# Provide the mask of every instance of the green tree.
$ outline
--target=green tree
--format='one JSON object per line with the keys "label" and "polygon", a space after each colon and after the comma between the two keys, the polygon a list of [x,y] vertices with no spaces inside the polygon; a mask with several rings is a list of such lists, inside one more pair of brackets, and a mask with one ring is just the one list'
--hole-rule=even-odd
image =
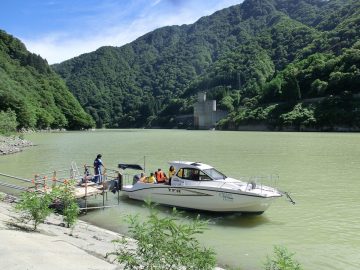
{"label": "green tree", "polygon": [[61,212],[68,228],[74,226],[77,220],[79,212],[80,212],[78,204],[75,195],[74,187],[75,183],[73,181],[69,181],[65,180],[63,184],[54,186],[51,192],[51,196],[54,202],[61,207]]}
{"label": "green tree", "polygon": [[147,220],[141,221],[138,216],[130,216],[129,219],[131,237],[138,241],[135,249],[130,248],[129,244],[125,237],[119,240],[114,241],[121,244],[120,248],[116,251],[111,253],[116,255],[119,262],[124,264],[126,269],[156,269],[160,270],[181,269],[194,269],[212,270],[215,266],[215,254],[213,250],[201,247],[196,237],[197,234],[201,234],[206,227],[206,222],[202,221],[198,218],[187,223],[179,223],[178,214],[174,208],[173,216],[164,217],[160,217],[157,211],[152,207],[150,207],[150,214]]}
{"label": "green tree", "polygon": [[6,111],[8,108],[15,112],[18,125],[18,127],[33,128],[63,128],[78,129],[92,127],[94,123],[90,116],[86,114],[60,77],[52,70],[45,60],[39,56],[29,52],[21,41],[1,30],[0,32],[0,111]]}
{"label": "green tree", "polygon": [[302,268],[300,264],[293,258],[294,254],[295,253],[291,253],[284,247],[278,246],[274,246],[274,253],[273,257],[267,257],[267,260],[264,266],[265,268],[263,269],[268,270],[301,270]]}
{"label": "green tree", "polygon": [[[295,104],[304,99],[334,95],[341,95],[345,90],[354,94],[360,92],[359,46],[360,32],[360,2],[353,0],[330,1],[310,0],[303,1],[295,0],[244,1],[244,2],[207,16],[190,25],[174,26],[157,29],[122,47],[103,47],[94,52],[86,54],[53,66],[82,105],[95,118],[97,126],[116,127],[143,127],[153,125],[173,128],[177,124],[175,120],[177,115],[191,113],[198,92],[205,91],[210,95],[217,98],[219,106],[238,113],[231,114],[238,119],[256,121],[259,110],[246,108],[246,116],[242,118],[246,101],[255,97],[259,102],[256,107],[266,107],[272,103],[286,104],[275,114],[269,114],[272,118],[265,119],[268,122],[281,124],[280,115],[291,111]],[[24,54],[17,51],[13,53],[18,46],[10,42],[11,56],[17,55],[19,58]],[[41,70],[41,65],[33,55],[29,64]],[[228,118],[229,126],[222,120],[222,126],[233,127],[234,119]],[[231,96],[232,101],[224,96]],[[72,126],[70,120],[67,125]]]}
{"label": "green tree", "polygon": [[47,217],[53,212],[49,207],[52,201],[52,196],[48,193],[42,193],[34,191],[34,192],[27,191],[22,193],[21,192],[20,202],[16,204],[15,209],[21,212],[21,218],[24,220],[29,222],[32,221],[34,225],[33,230],[36,230],[38,225],[44,222]]}
{"label": "green tree", "polygon": [[6,110],[8,111],[0,111],[0,134],[8,135],[15,132],[18,124],[16,118],[16,113],[10,109]]}
{"label": "green tree", "polygon": [[328,85],[328,83],[324,81],[319,80],[321,79],[316,79],[311,85],[311,90],[319,96],[323,96],[326,92]]}
{"label": "green tree", "polygon": [[297,70],[293,69],[290,69],[284,73],[284,81],[281,88],[281,95],[283,100],[292,102],[301,99],[301,94],[299,84],[297,78]]}
{"label": "green tree", "polygon": [[305,107],[300,103],[295,105],[292,111],[282,114],[279,117],[282,122],[284,126],[292,126],[296,128],[298,130],[300,130],[301,126],[308,127],[314,127],[316,123],[316,120],[314,114],[314,109],[310,107],[311,108],[307,108]]}
{"label": "green tree", "polygon": [[234,104],[233,106],[234,101],[232,97],[230,96],[225,96],[220,102],[220,108],[222,108],[230,112],[234,110]]}

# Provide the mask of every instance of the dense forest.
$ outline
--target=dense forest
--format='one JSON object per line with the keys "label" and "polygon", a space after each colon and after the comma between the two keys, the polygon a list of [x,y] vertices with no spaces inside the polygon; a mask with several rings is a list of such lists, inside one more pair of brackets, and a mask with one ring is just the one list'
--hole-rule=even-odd
{"label": "dense forest", "polygon": [[176,120],[178,116],[192,114],[197,92],[206,91],[208,97],[218,100],[218,108],[229,112],[228,116],[217,124],[218,129],[237,129],[257,125],[271,129],[300,129],[331,130],[335,128],[360,129],[360,2],[355,0],[246,0],[241,4],[223,9],[190,25],[170,26],[155,30],[122,47],[103,47],[94,52],[82,55],[51,67],[38,55],[28,52],[22,42],[0,29],[0,130],[13,130],[21,128],[56,128],[79,129],[93,126],[114,128],[119,127],[185,127]]}
{"label": "dense forest", "polygon": [[237,129],[247,125],[262,125],[272,129],[295,128],[331,129],[335,127],[360,128],[360,116],[359,86],[360,80],[360,2],[356,0],[246,0],[241,4],[223,9],[190,25],[170,26],[155,30],[122,47],[103,47],[94,52],[83,55],[53,66],[83,107],[95,119],[97,127],[177,127],[176,116],[192,113],[196,95],[200,91],[206,91],[209,98],[217,99],[219,109],[226,109],[230,115],[218,123],[218,129]]}
{"label": "dense forest", "polygon": [[75,129],[88,128],[95,125],[93,119],[86,113],[73,95],[69,90],[60,76],[53,71],[44,59],[37,55],[29,52],[19,40],[1,30],[0,31],[0,132],[10,132],[20,128],[32,129],[59,128]]}

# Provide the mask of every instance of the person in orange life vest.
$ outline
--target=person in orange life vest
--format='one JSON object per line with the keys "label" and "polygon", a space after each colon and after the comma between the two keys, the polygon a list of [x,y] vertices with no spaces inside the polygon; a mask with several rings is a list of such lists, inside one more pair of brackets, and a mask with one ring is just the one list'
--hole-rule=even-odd
{"label": "person in orange life vest", "polygon": [[156,176],[157,183],[165,183],[165,181],[167,178],[165,174],[161,169],[160,167],[158,170],[158,171],[155,172],[155,178]]}

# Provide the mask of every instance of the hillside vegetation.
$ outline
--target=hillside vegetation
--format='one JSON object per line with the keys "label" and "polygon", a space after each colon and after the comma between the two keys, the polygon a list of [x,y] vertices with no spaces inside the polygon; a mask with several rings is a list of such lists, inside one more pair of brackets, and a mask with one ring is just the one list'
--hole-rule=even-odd
{"label": "hillside vegetation", "polygon": [[0,29],[0,118],[1,122],[0,127],[0,132],[14,131],[18,128],[64,128],[75,129],[88,128],[94,125],[94,121],[91,118],[83,109],[79,103],[69,90],[64,82],[49,66],[46,61],[39,56],[27,51],[24,45],[18,40]]}
{"label": "hillside vegetation", "polygon": [[360,78],[360,2],[355,0],[246,0],[241,4],[219,11],[190,25],[164,27],[149,33],[122,47],[103,47],[94,52],[83,55],[53,66],[85,109],[95,120],[98,127],[150,127],[154,126],[171,127],[176,126],[175,116],[192,113],[196,94],[200,91],[207,91],[208,97],[217,99],[219,108],[229,110],[229,117],[218,124],[219,129],[236,129],[245,125],[261,124],[273,129],[291,128],[304,128],[331,129],[337,126],[360,127],[360,103],[358,99]]}

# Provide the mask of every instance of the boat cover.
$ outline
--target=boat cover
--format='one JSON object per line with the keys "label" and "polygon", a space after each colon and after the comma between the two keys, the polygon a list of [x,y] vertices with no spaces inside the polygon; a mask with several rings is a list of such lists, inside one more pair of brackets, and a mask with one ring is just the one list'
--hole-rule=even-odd
{"label": "boat cover", "polygon": [[142,166],[141,166],[137,164],[129,164],[119,163],[118,166],[118,168],[125,170],[126,169],[141,170],[143,170]]}

